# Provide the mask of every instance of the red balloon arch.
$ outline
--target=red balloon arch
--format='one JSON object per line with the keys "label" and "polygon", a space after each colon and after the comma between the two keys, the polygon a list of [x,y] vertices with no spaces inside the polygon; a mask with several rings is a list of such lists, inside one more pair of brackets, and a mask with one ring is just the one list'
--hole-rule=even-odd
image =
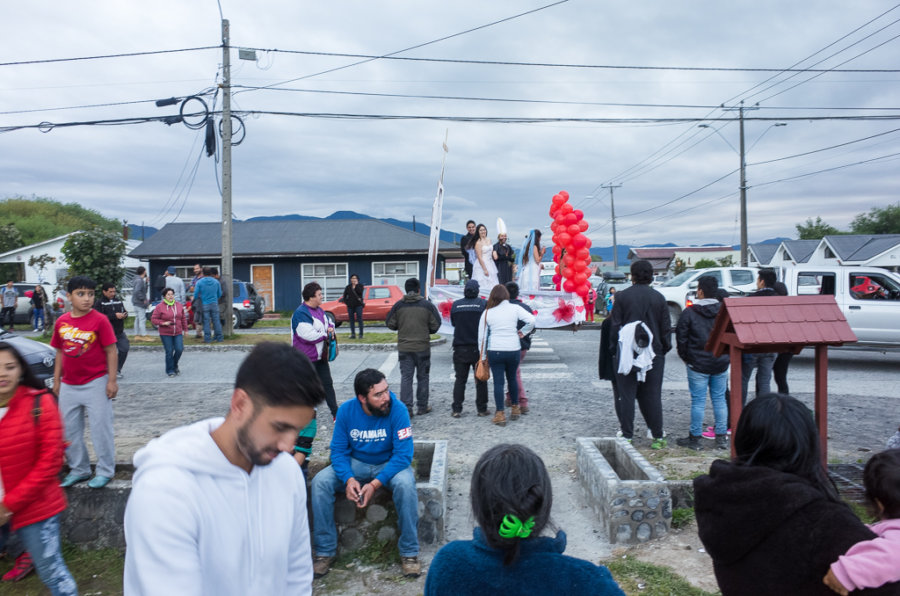
{"label": "red balloon arch", "polygon": [[569,202],[569,195],[567,191],[561,191],[553,197],[549,213],[553,220],[551,224],[554,260],[556,264],[553,282],[564,291],[574,293],[584,300],[591,287],[589,282],[591,257],[589,252],[592,242],[585,234],[589,227],[582,211],[574,208]]}

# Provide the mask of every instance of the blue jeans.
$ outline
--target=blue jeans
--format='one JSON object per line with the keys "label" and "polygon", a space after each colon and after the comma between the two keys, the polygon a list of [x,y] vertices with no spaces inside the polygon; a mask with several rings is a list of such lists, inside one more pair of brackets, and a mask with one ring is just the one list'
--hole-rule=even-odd
{"label": "blue jeans", "polygon": [[[311,497],[313,512],[313,543],[316,556],[336,556],[338,538],[334,518],[334,505],[336,492],[345,490],[345,485],[336,475],[332,466],[328,466],[315,475],[311,483]],[[387,484],[386,488],[390,489],[398,516],[400,535],[397,548],[401,557],[414,557],[418,555],[419,549],[417,532],[418,510],[418,500],[415,477],[411,466],[397,473]],[[350,462],[354,478],[362,484],[366,483],[375,478],[387,464],[371,465],[352,458]]]}
{"label": "blue jeans", "polygon": [[[35,568],[41,580],[54,596],[78,596],[77,584],[68,569],[62,556],[60,544],[60,536],[59,515],[17,529],[18,535],[33,560]],[[8,533],[5,526],[0,535],[0,549],[5,545]]]}
{"label": "blue jeans", "polygon": [[202,308],[203,320],[204,342],[209,343],[211,340],[211,335],[210,324],[213,324],[215,334],[214,341],[223,341],[221,322],[219,316],[218,303],[212,303],[210,304],[203,304]]}
{"label": "blue jeans", "polygon": [[[42,329],[45,323],[44,316],[44,308],[36,308],[33,310],[34,324],[34,329]],[[40,324],[37,322],[40,321]]]}
{"label": "blue jeans", "polygon": [[516,374],[520,361],[520,351],[502,351],[488,350],[487,354],[493,380],[496,411],[504,411],[504,375],[509,389],[510,401],[516,407],[519,403],[519,394]]}
{"label": "blue jeans", "polygon": [[363,306],[352,307],[348,305],[347,310],[349,321],[351,336],[355,334],[354,327],[354,320],[359,328],[359,335],[361,339],[363,336]]}
{"label": "blue jeans", "polygon": [[771,382],[776,353],[757,353],[745,354],[742,355],[742,404],[745,404],[748,396],[748,387],[750,378],[756,368],[756,397],[766,394],[771,392]]}
{"label": "blue jeans", "polygon": [[179,372],[178,367],[178,363],[183,352],[183,334],[173,336],[165,335],[161,335],[160,338],[163,344],[165,355],[165,365],[167,374],[175,374]]}
{"label": "blue jeans", "polygon": [[727,385],[728,371],[717,374],[710,374],[700,373],[687,366],[687,373],[689,388],[691,395],[691,410],[690,435],[698,437],[702,434],[707,392],[708,389],[713,408],[716,435],[724,435],[727,431],[727,408],[725,398],[725,392]]}

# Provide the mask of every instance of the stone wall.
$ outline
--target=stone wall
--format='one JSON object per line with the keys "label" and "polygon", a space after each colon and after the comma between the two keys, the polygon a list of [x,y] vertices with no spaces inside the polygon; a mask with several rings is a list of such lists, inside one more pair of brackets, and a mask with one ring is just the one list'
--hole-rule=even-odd
{"label": "stone wall", "polygon": [[610,543],[638,543],[662,536],[668,532],[672,514],[672,502],[670,490],[663,476],[629,443],[623,439],[591,437],[585,438],[576,438],[577,452],[576,456],[578,473],[583,492],[595,513],[607,529]]}

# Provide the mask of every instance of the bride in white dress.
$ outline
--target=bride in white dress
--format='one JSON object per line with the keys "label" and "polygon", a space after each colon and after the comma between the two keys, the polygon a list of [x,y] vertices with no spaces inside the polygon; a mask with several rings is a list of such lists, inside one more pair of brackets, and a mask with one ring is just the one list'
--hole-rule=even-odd
{"label": "bride in white dress", "polygon": [[473,264],[472,280],[479,282],[479,294],[489,294],[493,287],[499,283],[496,265],[493,260],[493,245],[490,240],[487,233],[487,227],[483,224],[479,224],[476,229],[476,240],[473,246],[471,243],[469,249],[474,249],[474,255],[476,260]]}
{"label": "bride in white dress", "polygon": [[517,268],[519,272],[518,280],[518,284],[522,292],[537,292],[540,288],[540,264],[546,252],[546,248],[541,246],[540,242],[541,238],[541,232],[537,229],[533,229],[529,235],[525,243],[517,256]]}

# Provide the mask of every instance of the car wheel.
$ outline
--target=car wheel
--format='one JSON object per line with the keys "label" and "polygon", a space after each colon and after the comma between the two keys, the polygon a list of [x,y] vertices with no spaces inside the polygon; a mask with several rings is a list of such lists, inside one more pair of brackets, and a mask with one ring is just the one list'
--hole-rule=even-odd
{"label": "car wheel", "polygon": [[240,313],[237,309],[233,309],[233,329],[237,329],[242,327],[242,318]]}
{"label": "car wheel", "polygon": [[334,327],[339,327],[341,323],[340,322],[336,322],[336,320],[333,314],[329,312],[326,312],[325,315],[328,320],[329,324]]}
{"label": "car wheel", "polygon": [[671,327],[674,329],[676,326],[680,317],[681,312],[679,308],[675,305],[669,304],[670,321]]}

